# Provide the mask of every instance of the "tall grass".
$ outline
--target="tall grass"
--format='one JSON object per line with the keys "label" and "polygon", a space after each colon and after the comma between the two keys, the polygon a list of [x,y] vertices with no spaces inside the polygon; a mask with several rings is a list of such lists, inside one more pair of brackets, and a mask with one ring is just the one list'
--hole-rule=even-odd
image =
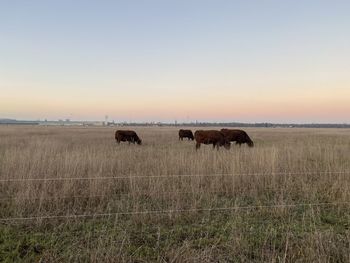
{"label": "tall grass", "polygon": [[[218,151],[209,146],[204,146],[196,152],[194,141],[178,141],[177,128],[134,128],[143,141],[143,145],[116,144],[113,137],[115,128],[55,127],[5,127],[0,127],[0,180],[5,180],[0,183],[0,218],[37,216],[112,213],[140,211],[205,209],[212,208],[284,204],[350,202],[350,130],[324,129],[246,129],[255,144],[254,148],[234,146],[228,151],[222,148]],[[166,248],[161,254],[185,260],[181,255],[185,255],[196,260],[207,256],[208,261],[215,261],[215,253],[219,253],[216,248],[212,251],[205,245],[198,249],[184,244]],[[293,217],[285,208],[279,207],[258,215],[247,211],[252,218],[268,218],[282,217],[285,223]],[[323,245],[323,232],[315,227],[311,241],[305,236],[302,241],[316,257],[316,250],[320,248],[316,243],[317,235],[321,235],[319,242]],[[183,228],[206,217],[198,213],[191,213],[195,219],[182,223],[188,216],[181,213],[172,214]],[[259,253],[260,260],[275,260],[283,254],[281,249],[275,253],[270,251],[265,255]],[[87,180],[27,181],[34,178],[94,178]],[[157,224],[164,216],[159,215],[148,218],[148,225]],[[234,239],[241,240],[239,232],[228,234],[230,240]],[[144,215],[134,215],[131,219],[139,222],[143,220]],[[242,215],[231,215],[230,219],[225,216],[225,220],[242,219]],[[343,228],[344,237],[350,243],[348,228]],[[290,240],[284,238],[283,245],[288,247],[293,239],[290,235]],[[97,250],[88,256],[91,261],[100,252]],[[349,206],[339,206],[338,211],[349,211]],[[337,238],[332,233],[328,233],[330,240]],[[323,248],[325,256],[332,253]],[[124,177],[117,179],[106,179],[106,177]],[[121,259],[126,252],[121,248]],[[20,179],[17,181],[6,181],[6,179]],[[241,243],[241,249],[248,249]],[[346,253],[342,250],[336,253]],[[26,224],[38,223],[34,221]],[[313,213],[309,210],[304,213]],[[286,255],[292,252],[287,250]]]}

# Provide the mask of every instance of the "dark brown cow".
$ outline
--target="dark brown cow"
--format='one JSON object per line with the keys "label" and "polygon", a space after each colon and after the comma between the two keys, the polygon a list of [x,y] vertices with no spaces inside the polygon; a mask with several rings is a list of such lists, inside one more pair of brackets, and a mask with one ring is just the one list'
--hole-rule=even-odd
{"label": "dark brown cow", "polygon": [[117,130],[115,133],[115,139],[118,144],[122,141],[128,141],[130,145],[130,143],[136,144],[135,143],[135,142],[140,145],[141,145],[142,141],[138,136],[135,131],[127,130]]}
{"label": "dark brown cow", "polygon": [[227,140],[231,142],[235,142],[240,145],[246,143],[249,147],[253,147],[254,145],[254,143],[253,142],[245,131],[237,129],[221,129],[221,131],[225,136]]}
{"label": "dark brown cow", "polygon": [[225,138],[224,134],[219,131],[213,130],[197,130],[194,135],[196,142],[196,149],[197,151],[200,147],[202,143],[205,144],[212,144],[214,149],[216,146],[218,150],[220,146],[224,146],[226,149],[230,149],[230,142]]}
{"label": "dark brown cow", "polygon": [[181,129],[179,131],[179,140],[183,140],[183,138],[188,138],[188,140],[194,140],[194,138],[193,134],[191,130],[187,130]]}

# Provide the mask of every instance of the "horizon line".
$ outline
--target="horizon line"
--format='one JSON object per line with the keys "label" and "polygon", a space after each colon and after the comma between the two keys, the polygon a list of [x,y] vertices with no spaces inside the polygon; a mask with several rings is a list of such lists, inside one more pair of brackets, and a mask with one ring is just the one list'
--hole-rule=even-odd
{"label": "horizon line", "polygon": [[179,126],[182,124],[186,125],[191,124],[197,125],[200,124],[234,124],[239,125],[237,124],[248,125],[263,125],[261,124],[270,125],[341,125],[350,126],[350,123],[346,122],[334,122],[336,123],[328,122],[279,122],[263,121],[255,122],[233,121],[203,121],[199,120],[191,121],[182,121],[180,122],[176,120],[172,121],[157,121],[153,120],[137,121],[127,121],[123,120],[119,121],[111,120],[113,121],[99,120],[83,120],[61,119],[43,119],[45,120],[37,119],[22,119],[4,118],[0,118],[0,123],[6,121],[11,121],[8,124],[19,122],[24,122],[43,123],[47,122],[62,123],[95,123],[118,124],[159,124],[175,126]]}

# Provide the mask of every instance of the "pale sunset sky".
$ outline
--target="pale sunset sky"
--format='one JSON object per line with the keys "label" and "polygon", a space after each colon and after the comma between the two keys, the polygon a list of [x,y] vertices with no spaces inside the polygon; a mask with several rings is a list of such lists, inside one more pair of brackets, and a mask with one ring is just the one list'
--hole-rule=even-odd
{"label": "pale sunset sky", "polygon": [[187,0],[91,1],[85,0],[27,1],[5,0],[0,2],[0,118],[41,119],[103,120],[105,115],[116,121],[219,121],[305,123],[350,123],[350,1],[310,0],[306,1],[284,0],[267,1],[257,0]]}

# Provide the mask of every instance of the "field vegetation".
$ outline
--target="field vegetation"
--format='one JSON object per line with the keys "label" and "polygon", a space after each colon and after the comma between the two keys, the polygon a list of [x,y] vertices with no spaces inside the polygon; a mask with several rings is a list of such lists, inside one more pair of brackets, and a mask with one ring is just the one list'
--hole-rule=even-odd
{"label": "field vegetation", "polygon": [[176,127],[133,127],[143,141],[142,146],[125,143],[117,145],[114,140],[114,127],[50,127],[28,126],[0,126],[0,262],[28,262],[100,262],[350,262],[350,129],[250,128],[245,129],[254,142],[255,148],[232,146],[229,151],[222,148],[218,151],[203,145],[197,152],[193,141],[179,141]]}

